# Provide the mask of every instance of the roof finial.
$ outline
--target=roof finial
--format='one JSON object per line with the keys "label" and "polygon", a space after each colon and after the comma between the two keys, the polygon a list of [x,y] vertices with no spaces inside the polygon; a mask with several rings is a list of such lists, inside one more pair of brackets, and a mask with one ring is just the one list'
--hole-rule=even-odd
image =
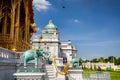
{"label": "roof finial", "polygon": [[51,23],[53,23],[52,19],[50,19],[49,21],[49,25]]}

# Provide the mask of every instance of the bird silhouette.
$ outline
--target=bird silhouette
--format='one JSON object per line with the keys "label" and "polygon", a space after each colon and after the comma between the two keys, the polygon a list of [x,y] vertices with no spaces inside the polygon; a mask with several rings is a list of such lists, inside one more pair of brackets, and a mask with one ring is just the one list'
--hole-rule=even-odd
{"label": "bird silhouette", "polygon": [[65,6],[62,6],[62,8],[65,8]]}

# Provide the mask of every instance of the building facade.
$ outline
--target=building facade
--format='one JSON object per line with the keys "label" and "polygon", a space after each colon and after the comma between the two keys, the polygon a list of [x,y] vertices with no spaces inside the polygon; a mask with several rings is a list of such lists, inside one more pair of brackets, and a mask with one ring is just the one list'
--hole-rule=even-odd
{"label": "building facade", "polygon": [[32,44],[36,50],[37,49],[42,48],[43,50],[52,53],[50,54],[54,54],[58,57],[56,58],[64,58],[62,57],[67,58],[68,62],[69,61],[74,57],[75,57],[77,53],[77,49],[73,46],[70,40],[66,42],[60,42],[59,33],[57,26],[55,25],[54,24],[51,19],[47,25],[46,25],[42,31],[42,32],[43,33],[38,36],[34,36],[32,42]]}
{"label": "building facade", "polygon": [[109,68],[109,66],[114,69],[115,66],[114,63],[108,63],[110,62],[106,63],[94,63],[88,62],[86,63],[82,63],[82,66],[89,69],[91,68],[92,69],[96,69],[94,68],[98,69],[99,67],[104,70],[106,70],[108,66]]}
{"label": "building facade", "polygon": [[36,31],[35,29],[36,25],[35,25],[33,17],[32,0],[1,0],[0,3],[0,47],[6,48],[11,50],[22,51],[24,49],[26,50],[31,48],[30,43],[30,39],[32,35],[32,33]]}
{"label": "building facade", "polygon": [[67,57],[67,60],[70,61],[71,61],[71,59],[75,58],[77,53],[77,50],[75,46],[73,46],[70,40],[69,40],[65,42],[61,42],[61,46],[60,44],[61,48],[61,51],[62,57]]}

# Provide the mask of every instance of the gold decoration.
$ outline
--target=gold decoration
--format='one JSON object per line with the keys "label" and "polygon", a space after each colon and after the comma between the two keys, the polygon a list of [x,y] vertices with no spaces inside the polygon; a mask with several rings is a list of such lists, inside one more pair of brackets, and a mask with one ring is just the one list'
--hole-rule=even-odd
{"label": "gold decoration", "polygon": [[43,39],[43,36],[41,34],[40,39]]}
{"label": "gold decoration", "polygon": [[33,47],[32,45],[32,49],[35,49],[34,45]]}
{"label": "gold decoration", "polygon": [[12,51],[16,52],[17,49],[15,48],[13,48]]}
{"label": "gold decoration", "polygon": [[62,75],[67,75],[68,74],[69,64],[67,62],[64,66],[64,71],[63,72],[58,69],[60,68],[57,67],[55,59],[56,59],[56,55],[54,53],[52,57],[53,57],[53,64],[57,72]]}
{"label": "gold decoration", "polygon": [[45,45],[48,43],[44,42],[44,46]]}

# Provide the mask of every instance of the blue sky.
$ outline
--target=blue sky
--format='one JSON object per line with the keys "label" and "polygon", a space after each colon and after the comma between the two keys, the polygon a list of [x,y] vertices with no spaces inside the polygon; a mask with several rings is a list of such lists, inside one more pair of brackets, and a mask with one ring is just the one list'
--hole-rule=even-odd
{"label": "blue sky", "polygon": [[[49,23],[48,22],[51,18],[56,26],[57,26],[60,33],[60,40],[63,41],[71,40],[73,44],[77,47],[78,51],[78,55],[84,57],[88,59],[91,59],[97,57],[104,57],[113,56],[120,57],[120,0],[33,0],[34,16],[34,18],[38,28],[38,32],[35,34],[40,34],[45,25]],[[64,5],[64,9],[63,7]]]}

